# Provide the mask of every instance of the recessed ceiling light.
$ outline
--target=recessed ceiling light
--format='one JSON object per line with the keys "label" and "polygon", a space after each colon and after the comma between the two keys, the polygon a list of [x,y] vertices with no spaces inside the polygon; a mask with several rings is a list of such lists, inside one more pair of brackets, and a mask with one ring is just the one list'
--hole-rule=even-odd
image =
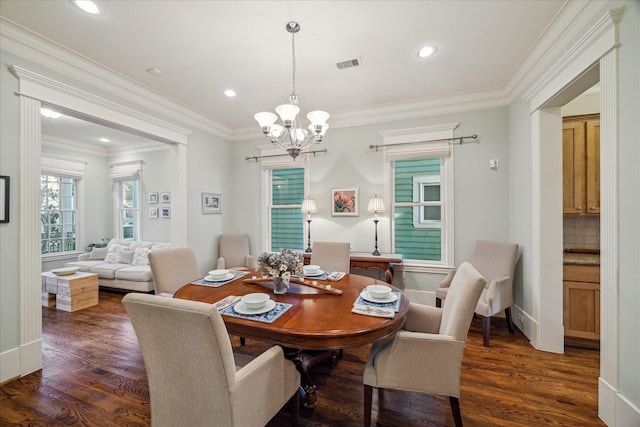
{"label": "recessed ceiling light", "polygon": [[100,142],[107,143],[111,141],[108,138],[102,137],[100,138],[99,139]]}
{"label": "recessed ceiling light", "polygon": [[434,46],[425,46],[418,51],[418,56],[421,58],[426,58],[431,56],[436,52],[437,48]]}
{"label": "recessed ceiling light", "polygon": [[225,96],[226,96],[231,98],[236,96],[237,94],[234,90],[230,89],[228,89],[224,91]]}
{"label": "recessed ceiling light", "polygon": [[97,5],[93,1],[89,0],[70,0],[72,4],[80,9],[86,13],[93,15],[102,15],[103,13]]}
{"label": "recessed ceiling light", "polygon": [[154,75],[160,75],[163,73],[161,69],[157,68],[153,67],[155,68],[150,68],[145,71],[148,73]]}
{"label": "recessed ceiling light", "polygon": [[56,111],[46,108],[41,108],[41,115],[42,115],[47,118],[54,119],[56,119],[62,116],[62,114]]}

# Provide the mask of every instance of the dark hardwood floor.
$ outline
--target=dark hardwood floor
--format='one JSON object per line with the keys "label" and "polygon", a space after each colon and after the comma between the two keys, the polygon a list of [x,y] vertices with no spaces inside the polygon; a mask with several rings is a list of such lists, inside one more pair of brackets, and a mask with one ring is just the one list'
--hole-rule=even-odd
{"label": "dark hardwood floor", "polygon": [[[73,313],[59,311],[54,308],[43,308],[43,370],[0,386],[0,425],[43,426],[150,426],[149,392],[143,362],[136,338],[121,301],[123,294],[101,291],[99,305]],[[518,330],[514,336],[507,333],[505,323],[497,319],[491,332],[491,348],[482,347],[481,320],[474,319],[463,357],[460,404],[465,426],[605,426],[597,417],[597,379],[599,371],[599,353],[593,350],[570,348],[562,355],[536,351]],[[314,413],[301,412],[300,426],[362,426],[363,412],[362,371],[369,347],[348,348],[335,367],[321,366],[314,371],[314,377],[319,389],[319,401]],[[386,391],[381,394],[382,410],[374,392],[373,419],[380,426],[453,426],[448,398],[396,391]],[[241,351],[255,354],[264,350],[266,344],[248,339]],[[268,425],[272,427],[289,425],[288,415],[280,412]],[[232,337],[234,348],[239,348],[239,339]]]}

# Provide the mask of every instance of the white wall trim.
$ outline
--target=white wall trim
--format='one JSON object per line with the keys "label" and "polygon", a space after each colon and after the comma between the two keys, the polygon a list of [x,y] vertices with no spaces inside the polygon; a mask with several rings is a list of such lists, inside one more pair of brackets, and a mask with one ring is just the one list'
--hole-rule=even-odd
{"label": "white wall trim", "polygon": [[4,383],[9,381],[20,377],[20,348],[13,348],[0,354],[0,384],[4,384]]}

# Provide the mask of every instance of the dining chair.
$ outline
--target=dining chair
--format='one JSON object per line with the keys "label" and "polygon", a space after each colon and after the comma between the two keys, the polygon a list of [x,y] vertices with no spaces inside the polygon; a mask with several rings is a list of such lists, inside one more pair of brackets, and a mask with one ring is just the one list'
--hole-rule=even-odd
{"label": "dining chair", "polygon": [[457,427],[463,426],[459,404],[461,367],[464,347],[475,307],[486,282],[479,272],[469,263],[465,262],[458,268],[458,272],[453,279],[443,308],[411,303],[402,329],[395,334],[373,344],[364,371],[364,426],[369,427],[371,423],[372,397],[373,390],[382,388],[449,396],[454,422]]}
{"label": "dining chair", "polygon": [[192,248],[188,247],[174,248],[155,251],[150,252],[148,256],[151,270],[154,281],[154,290],[156,295],[172,297],[179,288],[188,283],[201,278],[195,254]]}
{"label": "dining chair", "polygon": [[233,352],[230,340],[222,317],[213,305],[201,302],[161,297],[149,294],[129,293],[122,299],[139,341],[148,378],[151,407],[151,422],[154,427],[173,426],[264,426],[288,402],[291,415],[291,425],[296,427],[298,419],[300,375],[291,361],[285,359],[282,347],[274,346],[254,357]]}
{"label": "dining chair", "polygon": [[[504,310],[508,329],[510,333],[514,333],[511,314],[513,278],[518,252],[518,245],[513,243],[507,243],[479,240],[476,244],[470,263],[485,277],[487,283],[480,297],[475,310],[476,314],[482,317],[483,327],[483,346],[489,346],[490,326],[491,317]],[[440,284],[440,288],[436,289],[436,306],[441,306],[441,301],[447,298],[449,286],[456,273],[453,269]]]}
{"label": "dining chair", "polygon": [[257,270],[257,258],[250,254],[249,234],[220,234],[218,242],[219,257],[217,261],[217,269],[249,270],[247,269]]}
{"label": "dining chair", "polygon": [[322,270],[333,272],[343,272],[348,273],[350,269],[350,242],[313,242],[310,264],[319,265]]}

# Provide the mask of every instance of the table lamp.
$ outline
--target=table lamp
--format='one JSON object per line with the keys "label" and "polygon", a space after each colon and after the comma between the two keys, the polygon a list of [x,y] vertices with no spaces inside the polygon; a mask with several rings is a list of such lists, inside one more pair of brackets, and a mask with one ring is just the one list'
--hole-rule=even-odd
{"label": "table lamp", "polygon": [[311,252],[312,250],[310,243],[310,228],[311,220],[310,213],[317,213],[317,208],[314,200],[313,200],[308,197],[303,201],[301,209],[302,213],[307,213],[307,218],[306,220],[308,224],[308,246],[305,252]]}
{"label": "table lamp", "polygon": [[375,222],[375,249],[372,255],[380,256],[380,253],[378,250],[378,243],[377,228],[379,220],[378,217],[378,212],[384,212],[385,208],[384,203],[382,198],[378,198],[376,193],[374,197],[369,200],[368,207],[368,212],[373,212],[375,215],[374,224]]}

